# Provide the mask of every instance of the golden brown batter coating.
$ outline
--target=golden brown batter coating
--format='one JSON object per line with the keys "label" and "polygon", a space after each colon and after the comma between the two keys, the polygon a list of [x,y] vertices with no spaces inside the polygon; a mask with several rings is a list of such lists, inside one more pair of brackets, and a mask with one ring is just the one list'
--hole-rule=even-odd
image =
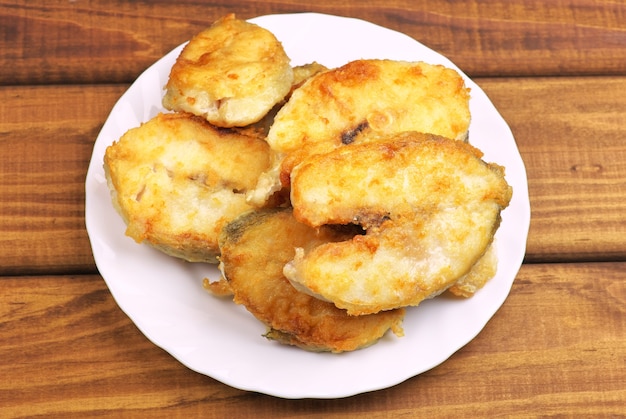
{"label": "golden brown batter coating", "polygon": [[295,247],[307,248],[323,243],[346,239],[353,235],[345,232],[338,232],[329,228],[314,229],[297,222],[293,217],[290,209],[273,209],[245,214],[225,227],[220,241],[222,268],[234,295],[235,302],[243,305],[258,319],[268,326],[269,330],[266,336],[279,342],[304,348],[308,350],[337,352],[350,351],[371,345],[377,341],[390,329],[398,335],[402,335],[401,323],[404,316],[404,309],[396,310],[368,316],[351,316],[329,303],[295,290],[282,274],[284,264],[293,258]]}
{"label": "golden brown batter coating", "polygon": [[257,25],[238,19],[232,14],[220,19],[207,29],[194,36],[184,48],[171,70],[163,103],[166,109],[189,112],[203,117],[214,125],[223,127],[244,126],[257,122],[265,115],[290,92],[294,77],[289,58],[280,43],[271,32]]}
{"label": "golden brown batter coating", "polygon": [[138,242],[145,242],[171,255],[191,261],[217,262],[219,234],[223,225],[251,207],[245,201],[245,192],[254,186],[260,173],[268,167],[268,146],[262,139],[228,129],[217,129],[200,118],[185,114],[161,114],[138,127],[130,130],[105,151],[104,165],[114,205],[127,224],[126,234]]}
{"label": "golden brown batter coating", "polygon": [[460,75],[453,69],[421,62],[408,62],[388,60],[357,60],[335,69],[319,73],[293,92],[287,104],[279,111],[269,132],[267,140],[275,156],[272,169],[263,175],[256,190],[250,194],[251,202],[260,203],[278,189],[288,186],[291,170],[309,155],[323,153],[344,145],[360,142],[363,138],[407,131],[416,131],[435,134],[458,140],[466,140],[470,122],[469,91]]}
{"label": "golden brown batter coating", "polygon": [[494,277],[497,271],[497,256],[496,249],[493,243],[492,243],[484,254],[470,270],[467,274],[462,277],[453,285],[448,290],[449,292],[456,296],[467,298],[471,297],[479,290],[484,287],[486,283]]}
{"label": "golden brown batter coating", "polygon": [[510,201],[512,190],[505,180],[502,167],[481,161],[482,153],[466,143],[431,135],[408,132],[372,142],[356,144],[336,149],[327,154],[309,157],[292,172],[291,202],[298,220],[314,227],[329,224],[359,223],[367,232],[345,242],[324,244],[312,249],[297,249],[295,259],[285,267],[284,274],[297,288],[334,303],[352,314],[364,314],[417,304],[444,291],[465,275],[487,250],[499,225],[501,211]]}
{"label": "golden brown batter coating", "polygon": [[279,103],[273,108],[259,121],[250,126],[266,137],[274,121],[274,119],[277,113],[284,105],[289,98],[292,92],[303,84],[307,80],[319,72],[326,71],[326,67],[316,62],[315,62],[293,67],[293,74],[294,76],[292,88],[284,100]]}

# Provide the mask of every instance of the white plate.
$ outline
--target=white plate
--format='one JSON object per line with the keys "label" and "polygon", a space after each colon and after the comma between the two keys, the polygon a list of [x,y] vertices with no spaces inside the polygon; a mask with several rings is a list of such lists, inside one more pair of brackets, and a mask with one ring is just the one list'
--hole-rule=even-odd
{"label": "white plate", "polygon": [[[98,268],[119,306],[148,338],[189,368],[234,387],[286,398],[337,398],[389,387],[437,366],[476,336],[504,302],[524,257],[530,218],[530,210],[525,169],[510,129],[482,90],[464,75],[471,90],[471,114],[470,141],[485,152],[485,159],[506,166],[507,181],[514,187],[512,203],[502,214],[503,221],[496,237],[499,265],[497,276],[472,298],[465,300],[437,298],[408,311],[404,324],[405,337],[387,336],[370,348],[345,354],[312,353],[266,340],[262,335],[266,328],[239,305],[211,297],[201,288],[202,277],[218,278],[218,271],[211,265],[186,263],[166,256],[145,245],[139,245],[124,235],[125,226],[111,204],[102,166],[105,148],[127,131],[162,111],[161,99],[170,68],[181,50],[182,44],[145,71],[119,100],[112,110],[96,141],[86,180],[86,224]],[[457,69],[450,61],[406,35],[360,20],[326,15],[307,13],[263,16],[250,20],[273,32],[283,44],[294,65],[316,61],[333,68],[358,58],[381,58],[438,63]]]}

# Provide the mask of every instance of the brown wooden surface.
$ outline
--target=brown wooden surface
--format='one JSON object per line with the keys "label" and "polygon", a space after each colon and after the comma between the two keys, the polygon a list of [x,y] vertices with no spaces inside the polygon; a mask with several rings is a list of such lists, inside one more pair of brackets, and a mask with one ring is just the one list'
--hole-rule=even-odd
{"label": "brown wooden surface", "polygon": [[[626,412],[626,123],[626,6],[623,2],[595,1],[376,1],[316,2],[314,7],[292,0],[277,2],[233,1],[21,1],[0,2],[0,309],[0,417],[45,416],[182,417],[366,417],[559,416],[615,417]],[[451,58],[485,90],[510,125],[527,168],[532,212],[526,259],[506,302],[478,337],[437,368],[389,389],[338,400],[286,400],[237,390],[189,370],[145,338],[117,306],[95,266],[84,226],[84,181],[93,143],[113,104],[144,68],[218,17],[231,10],[245,18],[271,13],[315,11],[365,19],[406,33]]]}
{"label": "brown wooden surface", "polygon": [[190,1],[97,1],[24,0],[0,2],[0,25],[6,34],[3,49],[0,53],[0,84],[16,84],[118,82],[129,81],[154,61],[225,13],[232,12],[245,19],[260,15],[308,11],[360,18],[406,33],[447,56],[471,76],[538,75],[623,74],[626,69],[626,3],[615,1],[570,0],[459,1],[439,0],[424,2],[405,0],[328,1],[306,2],[294,0],[278,2],[246,0]]}

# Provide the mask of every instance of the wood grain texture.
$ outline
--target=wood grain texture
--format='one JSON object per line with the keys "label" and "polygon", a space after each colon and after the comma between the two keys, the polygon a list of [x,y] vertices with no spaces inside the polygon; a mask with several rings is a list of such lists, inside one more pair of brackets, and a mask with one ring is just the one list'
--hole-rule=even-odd
{"label": "wood grain texture", "polygon": [[559,0],[547,3],[541,0],[487,1],[455,1],[439,0],[424,2],[373,0],[358,2],[317,1],[304,3],[294,0],[277,2],[239,1],[234,6],[231,0],[205,2],[194,0],[170,1],[72,1],[22,0],[0,3],[0,26],[6,39],[0,52],[0,85],[21,84],[90,83],[131,82],[147,66],[224,14],[234,12],[244,19],[273,13],[316,12],[359,18],[403,32],[445,55],[472,76],[507,76],[624,74],[626,66],[626,3],[613,1]]}
{"label": "wood grain texture", "polygon": [[186,368],[143,336],[117,306],[99,276],[2,278],[0,301],[0,377],[0,400],[4,418],[43,415],[82,418],[96,416],[123,417],[225,417],[235,411],[240,418],[314,417],[337,418],[366,416],[373,418],[458,417],[469,413],[486,418],[495,412],[504,417],[520,417],[528,415],[604,415],[621,413],[626,394],[626,263],[595,263],[591,264],[540,264],[523,266],[504,305],[475,339],[438,367],[389,389],[337,400],[284,400],[234,389]]}
{"label": "wood grain texture", "polygon": [[626,160],[626,127],[624,123],[626,79],[613,77],[588,78],[536,78],[485,80],[479,81],[511,127],[526,165],[529,184],[532,218],[527,250],[527,260],[532,261],[619,260],[626,259]]}
{"label": "wood grain texture", "polygon": [[124,86],[102,86],[95,88],[75,86],[58,87],[38,86],[15,88],[0,88],[0,194],[2,198],[0,202],[0,274],[96,272],[84,222],[85,177],[95,139],[110,110],[125,88]]}

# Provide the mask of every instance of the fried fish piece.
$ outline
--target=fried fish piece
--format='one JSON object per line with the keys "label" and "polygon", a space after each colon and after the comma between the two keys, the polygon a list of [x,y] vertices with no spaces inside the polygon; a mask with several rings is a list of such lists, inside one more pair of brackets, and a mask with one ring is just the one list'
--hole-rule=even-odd
{"label": "fried fish piece", "polygon": [[289,100],[278,113],[268,134],[267,140],[274,154],[272,168],[262,176],[257,187],[248,197],[251,202],[259,204],[277,190],[289,186],[291,170],[308,156],[323,153],[344,145],[359,142],[368,137],[408,131],[416,131],[435,134],[458,140],[467,140],[470,121],[469,90],[458,72],[447,67],[420,62],[409,62],[390,60],[363,59],[350,62],[341,67],[318,73],[293,92]]}
{"label": "fried fish piece", "polygon": [[346,311],[304,293],[298,292],[282,274],[284,264],[293,258],[295,247],[307,248],[323,243],[346,239],[354,234],[323,227],[318,230],[299,223],[294,219],[290,208],[257,211],[245,214],[230,223],[223,229],[220,241],[221,255],[221,268],[234,294],[234,302],[241,304],[259,320],[268,326],[267,338],[313,351],[345,352],[365,347],[377,342],[390,328],[396,335],[402,336],[401,324],[404,317],[404,309],[364,316],[349,316]]}
{"label": "fried fish piece", "polygon": [[292,86],[290,91],[283,101],[280,102],[276,105],[259,121],[249,127],[257,130],[266,137],[274,121],[275,116],[284,105],[289,98],[292,92],[303,84],[307,80],[318,73],[328,70],[326,67],[319,63],[315,62],[310,63],[293,67],[293,73],[294,77]]}
{"label": "fried fish piece", "polygon": [[309,63],[293,67],[294,79],[292,88],[292,92],[303,84],[309,79],[319,73],[330,70],[325,66],[315,61]]}
{"label": "fried fish piece", "polygon": [[185,111],[205,118],[214,125],[222,127],[244,126],[257,122],[265,115],[290,92],[294,78],[290,61],[281,44],[271,32],[257,25],[236,18],[234,14],[230,14],[215,22],[212,26],[194,36],[184,48],[172,68],[166,88],[163,104],[166,109],[177,111]]}
{"label": "fried fish piece", "polygon": [[492,243],[484,254],[470,270],[467,274],[462,277],[453,285],[447,290],[455,296],[467,298],[471,297],[479,290],[484,287],[486,283],[494,277],[497,271],[497,256],[496,249],[493,243]]}
{"label": "fried fish piece", "polygon": [[501,211],[508,206],[513,191],[504,178],[504,169],[498,165],[485,163],[479,150],[466,143],[428,134],[407,132],[374,142],[355,144],[308,158],[292,172],[291,201],[296,219],[313,227],[329,224],[358,223],[367,232],[348,241],[323,244],[314,248],[298,248],[293,260],[285,266],[284,275],[299,289],[333,303],[354,315],[373,313],[398,307],[417,305],[423,300],[440,294],[469,272],[488,248],[499,225]]}
{"label": "fried fish piece", "polygon": [[263,139],[229,129],[217,129],[198,117],[182,114],[160,114],[138,127],[131,129],[105,151],[104,167],[113,203],[127,225],[126,234],[138,242],[145,242],[168,254],[190,261],[217,262],[219,234],[223,225],[252,207],[245,202],[245,192],[254,186],[259,175],[269,164],[268,146]]}

